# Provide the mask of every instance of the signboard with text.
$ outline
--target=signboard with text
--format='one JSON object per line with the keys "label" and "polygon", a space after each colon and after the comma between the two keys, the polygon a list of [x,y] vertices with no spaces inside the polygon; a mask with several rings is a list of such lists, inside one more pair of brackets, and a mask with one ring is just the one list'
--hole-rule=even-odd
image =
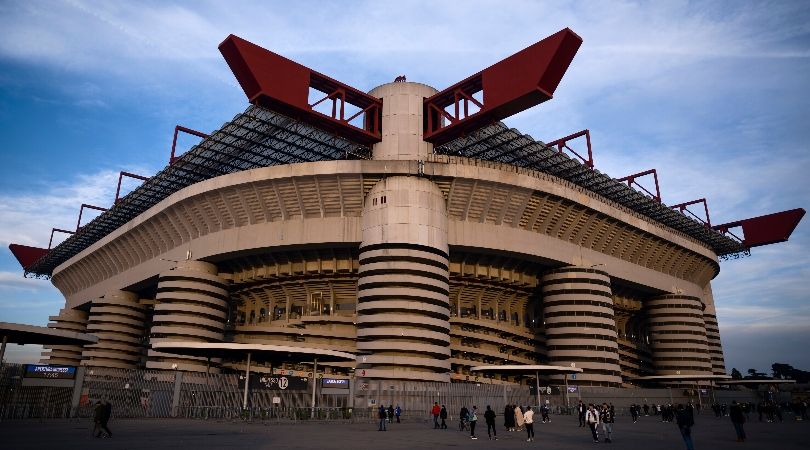
{"label": "signboard with text", "polygon": [[321,379],[321,388],[349,389],[349,384],[350,380],[348,379],[325,378]]}
{"label": "signboard with text", "polygon": [[74,379],[76,374],[76,367],[72,366],[39,365],[32,364],[27,364],[25,369],[24,376],[26,378],[66,379]]}
{"label": "signboard with text", "polygon": [[251,389],[266,389],[282,391],[305,391],[309,389],[309,379],[302,377],[293,377],[281,375],[257,374],[251,374],[250,381]]}

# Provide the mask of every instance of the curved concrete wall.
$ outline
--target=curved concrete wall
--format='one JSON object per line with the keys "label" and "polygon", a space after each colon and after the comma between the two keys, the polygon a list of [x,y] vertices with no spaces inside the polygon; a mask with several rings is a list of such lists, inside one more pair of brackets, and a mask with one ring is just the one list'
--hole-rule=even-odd
{"label": "curved concrete wall", "polygon": [[427,179],[416,177],[389,177],[378,182],[367,195],[363,216],[358,287],[357,350],[371,353],[359,359],[356,374],[362,377],[423,380],[428,381],[449,381],[450,362],[449,333],[449,275],[448,266],[447,219],[442,193],[439,188]]}
{"label": "curved concrete wall", "polygon": [[577,375],[576,383],[599,386],[619,386],[621,382],[616,326],[609,275],[605,272],[587,267],[566,267],[547,272],[542,278],[543,311],[547,353],[550,365],[568,366],[573,364],[585,372]]}
{"label": "curved concrete wall", "polygon": [[139,302],[138,296],[134,293],[119,290],[107,292],[102,298],[93,299],[88,319],[87,332],[93,334],[98,337],[98,343],[83,348],[81,365],[93,367],[133,369],[140,365],[143,351],[145,309]]}
{"label": "curved concrete wall", "polygon": [[[200,261],[180,261],[174,269],[160,274],[150,334],[150,343],[170,341],[222,342],[228,313],[228,293],[225,281],[217,276],[218,270],[215,265]],[[201,371],[209,370],[207,359],[156,352],[150,348],[146,367],[152,369],[170,369],[176,364],[178,370]],[[219,361],[213,361],[215,367]]]}
{"label": "curved concrete wall", "polygon": [[704,307],[700,298],[678,294],[672,294],[653,298],[645,302],[649,330],[651,337],[652,354],[656,375],[711,374],[711,360],[709,355],[706,326],[704,322]]}
{"label": "curved concrete wall", "polygon": [[[83,346],[79,345],[46,345],[42,347],[47,351],[43,355],[42,363],[46,364],[78,366],[80,364]],[[47,327],[62,330],[83,333],[87,332],[88,313],[83,311],[66,308],[62,308],[58,316],[51,316]]]}

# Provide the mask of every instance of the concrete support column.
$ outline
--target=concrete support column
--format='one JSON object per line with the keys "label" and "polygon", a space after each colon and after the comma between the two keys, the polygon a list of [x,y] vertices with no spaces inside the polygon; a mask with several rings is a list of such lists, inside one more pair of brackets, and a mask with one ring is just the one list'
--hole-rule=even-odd
{"label": "concrete support column", "polygon": [[449,382],[450,361],[449,282],[447,232],[447,217],[443,195],[437,186],[425,178],[396,176],[383,179],[375,185],[366,198],[362,221],[363,240],[360,247],[360,261],[358,289],[357,349],[368,354],[358,359],[357,377],[402,379]]}
{"label": "concrete support column", "polygon": [[82,358],[81,365],[93,367],[129,369],[136,369],[142,356],[143,343],[142,341],[145,316],[144,307],[140,304],[138,295],[127,291],[115,290],[106,293],[103,297],[92,301],[88,319],[87,332],[98,337],[98,343],[85,346],[82,352]]}
{"label": "concrete support column", "polygon": [[396,82],[382,85],[370,91],[369,95],[383,99],[383,103],[381,123],[382,127],[382,141],[373,146],[373,160],[426,160],[433,150],[433,145],[423,140],[423,100],[439,91],[424,84],[408,82]]}
{"label": "concrete support column", "polygon": [[[83,347],[82,345],[45,345],[42,355],[41,363],[48,364],[78,366],[80,364]],[[87,332],[88,313],[84,311],[76,310],[69,308],[63,308],[58,315],[49,317],[48,327],[56,329],[82,333]]]}
{"label": "concrete support column", "polygon": [[679,294],[672,294],[653,298],[644,302],[651,339],[652,356],[656,375],[685,375],[690,374],[703,375],[711,373],[711,360],[709,354],[703,304],[700,298]]}
{"label": "concrete support column", "polygon": [[[621,383],[617,337],[610,280],[606,272],[592,268],[571,266],[553,270],[544,274],[542,278],[543,311],[547,353],[550,365],[572,366],[583,369],[583,373],[577,375],[576,385],[606,386],[619,387]],[[564,381],[561,375],[551,377],[560,382]]]}
{"label": "concrete support column", "polygon": [[[219,277],[217,267],[210,263],[199,261],[180,261],[175,268],[159,275],[158,287],[155,303],[152,327],[150,331],[150,343],[169,341],[223,342],[228,309],[228,294],[226,281]],[[149,349],[146,367],[152,369],[171,369],[204,372],[209,371],[209,363],[206,358],[190,357],[159,352]],[[219,361],[212,358],[210,372],[217,373]]]}
{"label": "concrete support column", "polygon": [[718,321],[710,282],[704,289],[703,303],[705,305],[703,313],[704,322],[706,327],[707,341],[709,354],[711,361],[712,373],[718,375],[726,375],[726,368],[725,368],[723,351],[720,338]]}

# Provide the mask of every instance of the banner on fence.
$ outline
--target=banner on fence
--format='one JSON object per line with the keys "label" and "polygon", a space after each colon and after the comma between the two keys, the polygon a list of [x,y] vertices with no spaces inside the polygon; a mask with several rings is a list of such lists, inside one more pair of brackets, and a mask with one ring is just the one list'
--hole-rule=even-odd
{"label": "banner on fence", "polygon": [[264,389],[284,391],[304,391],[309,390],[309,379],[302,377],[294,377],[279,375],[257,374],[251,374],[250,381],[251,389]]}
{"label": "banner on fence", "polygon": [[74,379],[76,374],[76,367],[72,366],[41,365],[27,364],[23,376],[25,378],[35,378],[58,379]]}

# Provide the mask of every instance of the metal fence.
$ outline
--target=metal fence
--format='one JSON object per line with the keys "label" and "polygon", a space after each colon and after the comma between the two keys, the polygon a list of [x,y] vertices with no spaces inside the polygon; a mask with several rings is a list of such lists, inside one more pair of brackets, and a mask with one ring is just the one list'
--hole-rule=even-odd
{"label": "metal fence", "polygon": [[[247,398],[247,408],[243,408],[244,377],[237,374],[211,374],[167,371],[79,368],[72,388],[40,381],[36,387],[24,382],[24,365],[6,364],[0,367],[0,419],[91,417],[96,401],[109,401],[113,406],[113,416],[121,418],[179,418],[262,421],[266,423],[308,421],[376,421],[379,406],[400,406],[405,421],[431,421],[430,410],[435,401],[446,407],[451,420],[457,419],[461,408],[476,406],[482,411],[490,404],[500,417],[505,405],[536,405],[538,399],[526,385],[502,385],[483,383],[445,383],[381,380],[364,381],[352,380],[351,390],[316,389],[315,402],[316,408],[312,408],[312,380],[304,391],[252,389]],[[757,391],[712,391],[712,397],[699,398],[679,389],[623,389],[580,386],[566,397],[564,386],[553,390],[553,395],[542,395],[538,401],[549,405],[553,414],[571,414],[574,405],[580,400],[596,403],[608,402],[614,404],[618,414],[625,414],[630,404],[711,403],[712,399],[728,403],[733,399],[740,401],[759,401]]]}

